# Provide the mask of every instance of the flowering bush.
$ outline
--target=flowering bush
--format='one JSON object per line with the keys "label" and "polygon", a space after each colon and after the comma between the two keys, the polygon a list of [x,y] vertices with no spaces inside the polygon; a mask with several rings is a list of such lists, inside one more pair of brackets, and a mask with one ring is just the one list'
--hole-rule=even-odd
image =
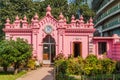
{"label": "flowering bush", "polygon": [[57,59],[55,61],[55,67],[57,67],[57,72],[59,76],[59,72],[60,74],[75,75],[84,75],[82,74],[90,76],[92,75],[103,74],[103,73],[106,74],[110,74],[114,72],[116,64],[116,62],[108,58],[103,59],[101,60],[97,59],[97,58],[96,56],[91,54],[92,55],[87,55],[89,56],[85,58],[87,59],[84,59],[80,57],[76,58],[72,57],[67,58],[69,59],[64,58],[64,55],[62,55],[62,58],[60,54],[60,59],[58,56]]}

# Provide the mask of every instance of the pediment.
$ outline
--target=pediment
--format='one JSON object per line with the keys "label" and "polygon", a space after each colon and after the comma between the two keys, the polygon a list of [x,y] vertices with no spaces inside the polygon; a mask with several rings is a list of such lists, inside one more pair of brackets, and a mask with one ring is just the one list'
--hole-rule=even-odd
{"label": "pediment", "polygon": [[57,26],[58,22],[59,21],[52,16],[46,16],[42,18],[39,22],[40,27],[42,27],[46,25],[48,25]]}

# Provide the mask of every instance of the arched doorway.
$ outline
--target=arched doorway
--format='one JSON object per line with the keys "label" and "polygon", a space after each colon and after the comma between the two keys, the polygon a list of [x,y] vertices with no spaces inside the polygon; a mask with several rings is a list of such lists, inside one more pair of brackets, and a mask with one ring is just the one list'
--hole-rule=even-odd
{"label": "arched doorway", "polygon": [[54,59],[56,51],[54,50],[56,50],[55,43],[54,37],[53,39],[51,35],[47,35],[43,40],[43,63],[46,64],[50,64],[54,62]]}

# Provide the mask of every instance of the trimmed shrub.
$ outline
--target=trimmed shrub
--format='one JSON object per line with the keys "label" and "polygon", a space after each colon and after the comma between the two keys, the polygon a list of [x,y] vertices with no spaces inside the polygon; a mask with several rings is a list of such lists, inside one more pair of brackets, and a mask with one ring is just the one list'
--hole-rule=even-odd
{"label": "trimmed shrub", "polygon": [[55,60],[64,59],[65,59],[65,57],[63,53],[59,53],[56,57],[55,55]]}
{"label": "trimmed shrub", "polygon": [[56,75],[60,77],[64,77],[63,76],[65,77],[65,75],[80,75],[93,76],[101,74],[111,74],[115,71],[116,65],[116,61],[110,60],[112,59],[106,58],[101,60],[97,59],[98,58],[94,55],[91,54],[87,56],[85,60],[81,57],[73,58],[75,57],[69,57],[68,59],[64,58],[63,54],[61,58],[61,55],[56,59],[55,64],[56,69],[57,73]]}
{"label": "trimmed shrub", "polygon": [[102,61],[102,67],[103,65],[102,69],[102,73],[106,74],[104,73],[109,74],[110,74],[114,72],[116,68],[116,61],[112,60],[108,58],[104,58]]}
{"label": "trimmed shrub", "polygon": [[35,60],[33,59],[29,59],[27,65],[28,68],[31,69],[35,69]]}
{"label": "trimmed shrub", "polygon": [[78,59],[74,58],[70,58],[66,61],[67,63],[67,72],[66,70],[67,74],[73,75],[71,74],[78,75],[79,75],[83,73],[83,65],[81,61],[79,60],[81,59],[76,58]]}
{"label": "trimmed shrub", "polygon": [[84,62],[84,73],[87,75],[93,75],[97,73],[98,71],[98,64],[97,66],[98,61],[97,57],[94,55],[91,54],[87,56]]}

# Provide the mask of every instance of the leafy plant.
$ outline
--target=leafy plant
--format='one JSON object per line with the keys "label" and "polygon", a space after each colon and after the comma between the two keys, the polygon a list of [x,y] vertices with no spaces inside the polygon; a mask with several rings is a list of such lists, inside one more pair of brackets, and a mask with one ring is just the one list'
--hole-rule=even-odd
{"label": "leafy plant", "polygon": [[[91,54],[87,56],[86,59],[84,59],[81,57],[73,58],[75,57],[69,57],[68,59],[64,58],[63,57],[56,60],[55,63],[55,67],[57,67],[56,72],[57,72],[56,74],[58,78],[59,76],[59,79],[57,80],[59,80],[64,77],[65,80],[69,80],[67,76],[66,78],[66,75],[81,75],[92,76],[104,74],[112,74],[114,72],[116,64],[116,61],[112,60],[108,58],[100,59],[96,59],[98,58],[94,55]],[[71,77],[70,79],[72,79]]]}
{"label": "leafy plant", "polygon": [[59,54],[55,56],[55,60],[65,59],[65,57],[63,53],[59,53]]}
{"label": "leafy plant", "polygon": [[32,49],[31,46],[27,43],[28,42],[22,39],[18,38],[17,39],[16,41],[12,40],[4,40],[0,42],[0,56],[1,54],[0,59],[1,61],[2,59],[1,64],[5,64],[1,66],[6,67],[8,67],[8,65],[13,64],[14,66],[14,73],[16,74],[17,73],[19,68],[21,64],[27,61],[29,61],[27,60],[31,57],[32,53]]}
{"label": "leafy plant", "polygon": [[103,68],[102,69],[103,73],[109,74],[113,73],[116,68],[116,61],[112,60],[108,58],[104,58],[102,61],[102,64]]}
{"label": "leafy plant", "polygon": [[28,68],[31,69],[35,69],[35,60],[33,59],[29,59],[27,65]]}
{"label": "leafy plant", "polygon": [[90,55],[89,54],[85,60],[84,71],[84,73],[87,75],[92,75],[96,73],[97,71],[97,69],[98,65],[97,67],[98,60],[96,56],[91,54]]}

